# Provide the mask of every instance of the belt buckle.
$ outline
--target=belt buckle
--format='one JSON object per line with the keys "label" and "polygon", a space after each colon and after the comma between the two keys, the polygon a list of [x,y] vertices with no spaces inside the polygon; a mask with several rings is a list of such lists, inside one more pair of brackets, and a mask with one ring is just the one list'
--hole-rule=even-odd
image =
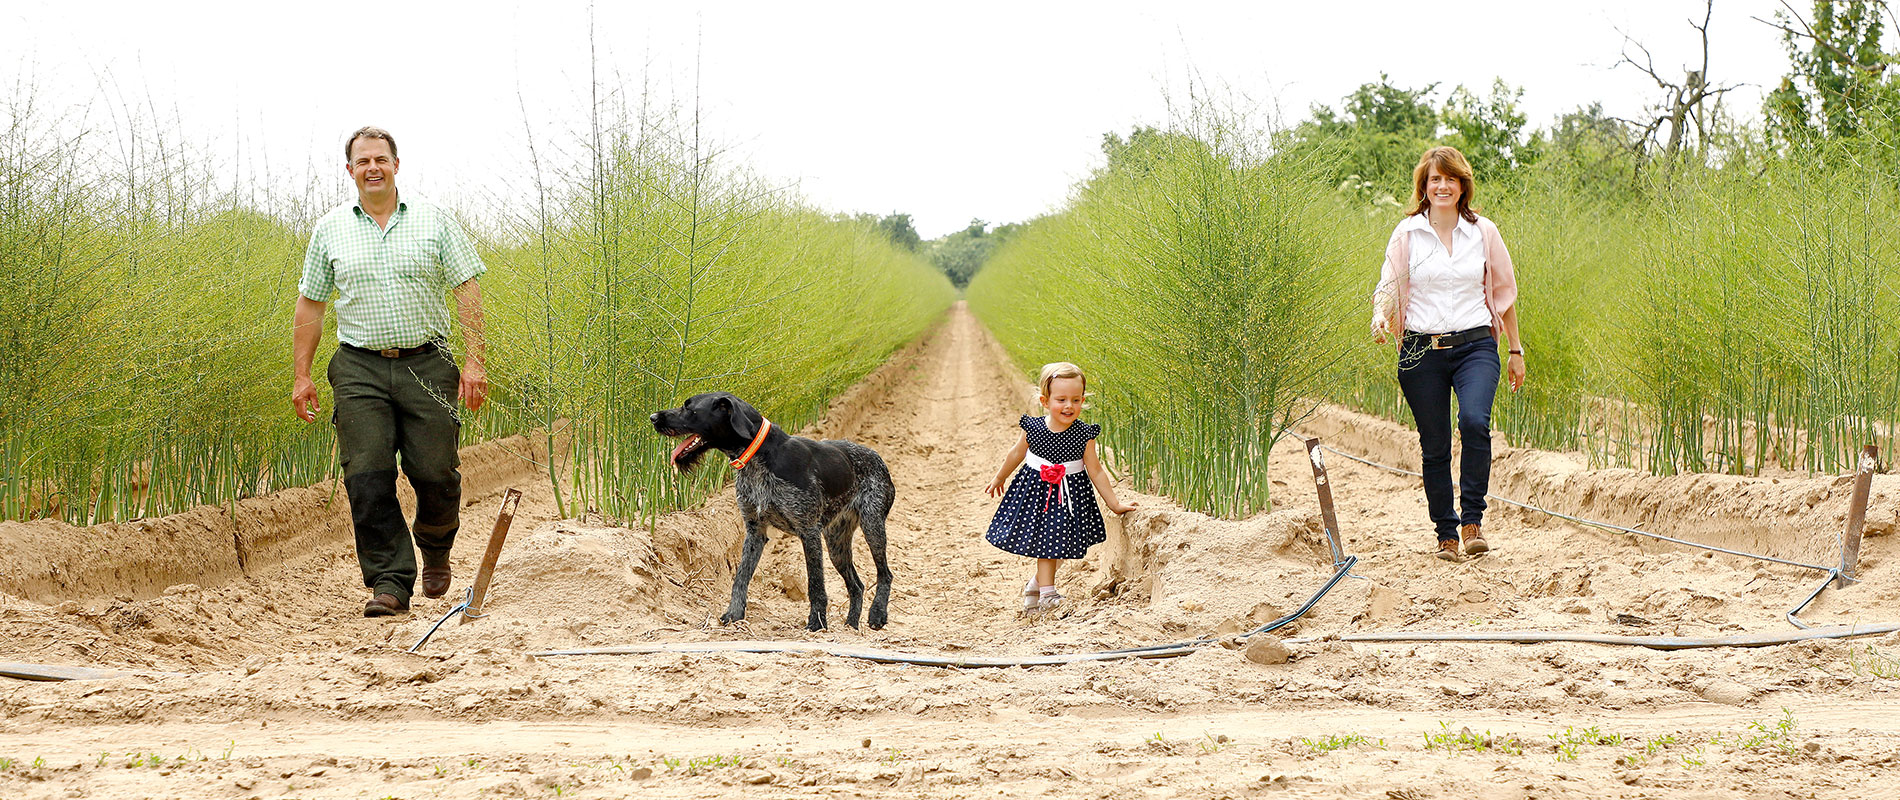
{"label": "belt buckle", "polygon": [[400,357],[402,353],[401,348],[386,348],[377,352],[381,357],[392,359]]}
{"label": "belt buckle", "polygon": [[1441,339],[1454,334],[1434,334],[1431,337],[1428,349],[1437,350],[1451,349],[1454,345],[1440,345]]}

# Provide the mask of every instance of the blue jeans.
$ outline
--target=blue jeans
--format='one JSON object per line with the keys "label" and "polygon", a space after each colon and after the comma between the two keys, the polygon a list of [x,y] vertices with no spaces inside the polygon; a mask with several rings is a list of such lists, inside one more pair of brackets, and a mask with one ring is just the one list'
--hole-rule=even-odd
{"label": "blue jeans", "polygon": [[[1486,505],[1491,459],[1490,414],[1502,370],[1495,337],[1486,337],[1446,349],[1430,350],[1425,337],[1408,337],[1400,351],[1398,382],[1416,421],[1422,455],[1423,486],[1438,540],[1457,539],[1459,524],[1481,524]],[[1455,513],[1452,502],[1451,455],[1451,399],[1454,393],[1458,401],[1457,426],[1463,444],[1458,488],[1463,515]]]}

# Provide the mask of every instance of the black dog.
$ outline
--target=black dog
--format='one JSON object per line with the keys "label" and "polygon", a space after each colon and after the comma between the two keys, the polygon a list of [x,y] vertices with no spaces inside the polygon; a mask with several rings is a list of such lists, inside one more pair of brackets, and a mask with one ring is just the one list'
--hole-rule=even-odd
{"label": "black dog", "polygon": [[[848,625],[858,627],[865,586],[852,561],[851,532],[861,527],[875,563],[878,581],[867,621],[872,630],[885,627],[892,574],[886,558],[886,519],[894,501],[895,488],[883,460],[873,449],[848,441],[818,441],[790,435],[773,426],[766,428],[750,461],[736,470],[736,498],[748,531],[735,575],[731,601],[720,623],[728,624],[744,618],[748,587],[766,543],[765,526],[770,525],[798,536],[803,549],[810,605],[808,630],[827,628],[827,598],[822,570],[821,539],[849,594]],[[680,408],[656,412],[650,417],[657,433],[684,438],[671,454],[674,465],[681,471],[690,470],[707,450],[717,449],[739,460],[764,427],[764,417],[750,405],[728,393],[714,392],[692,396]]]}

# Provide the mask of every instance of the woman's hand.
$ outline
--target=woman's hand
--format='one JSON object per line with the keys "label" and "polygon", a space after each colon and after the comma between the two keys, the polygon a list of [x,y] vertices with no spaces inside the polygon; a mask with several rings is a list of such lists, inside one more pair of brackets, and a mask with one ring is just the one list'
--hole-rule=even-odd
{"label": "woman's hand", "polygon": [[1375,341],[1382,344],[1386,342],[1390,335],[1390,320],[1383,314],[1373,316],[1370,324],[1371,334]]}
{"label": "woman's hand", "polygon": [[1526,365],[1524,356],[1520,353],[1509,354],[1506,369],[1509,387],[1513,393],[1517,392],[1524,382],[1526,375]]}

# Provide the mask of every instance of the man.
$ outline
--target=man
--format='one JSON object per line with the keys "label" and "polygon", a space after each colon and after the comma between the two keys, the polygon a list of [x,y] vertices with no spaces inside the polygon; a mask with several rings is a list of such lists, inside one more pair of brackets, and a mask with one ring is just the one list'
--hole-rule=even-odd
{"label": "man", "polygon": [[[478,411],[487,394],[480,287],[475,279],[485,271],[466,233],[443,209],[397,195],[397,145],[387,131],[365,126],[346,140],[346,170],[357,187],[358,198],[331,211],[317,222],[307,249],[295,312],[293,410],[308,423],[319,411],[318,395],[310,374],[328,301],[335,294],[339,345],[326,372],[334,394],[333,418],[363,579],[372,594],[363,611],[366,618],[406,614],[417,575],[415,549],[421,549],[423,596],[443,597],[451,582],[449,556],[459,524],[461,491],[457,445],[460,422],[456,400]],[[454,292],[466,351],[460,371],[446,345],[450,325],[443,295]],[[417,498],[412,540],[396,495],[397,456]]]}

